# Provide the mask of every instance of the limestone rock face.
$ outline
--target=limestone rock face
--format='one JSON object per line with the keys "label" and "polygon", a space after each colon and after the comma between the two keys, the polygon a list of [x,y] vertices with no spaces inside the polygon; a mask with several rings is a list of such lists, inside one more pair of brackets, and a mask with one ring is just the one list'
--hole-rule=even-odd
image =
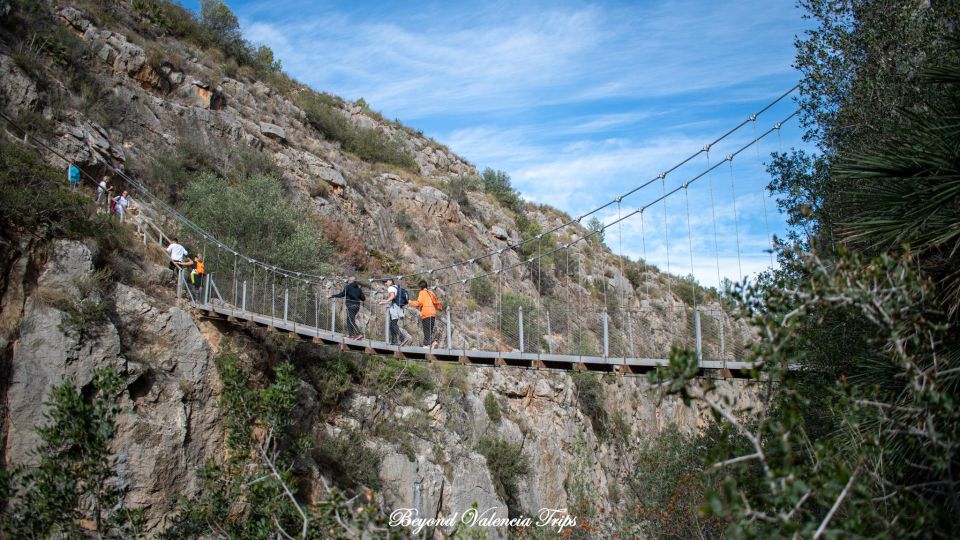
{"label": "limestone rock face", "polygon": [[39,98],[36,85],[17,65],[11,57],[0,54],[0,93],[3,97],[3,101],[9,109],[20,111],[35,111],[39,105]]}
{"label": "limestone rock face", "polygon": [[[197,469],[205,463],[223,458],[223,428],[216,402],[219,385],[207,341],[190,314],[178,307],[161,304],[139,290],[117,283],[107,299],[114,307],[117,319],[100,321],[79,329],[68,314],[44,302],[42,293],[27,297],[11,359],[10,379],[6,391],[7,406],[4,455],[8,464],[34,464],[32,452],[41,441],[34,428],[44,424],[45,404],[53,387],[71,379],[81,389],[89,384],[97,369],[111,366],[126,379],[127,388],[120,401],[122,412],[116,418],[117,434],[113,442],[117,478],[126,492],[126,504],[146,510],[148,530],[162,530],[178,496],[193,493],[197,488]],[[78,283],[93,276],[93,254],[85,244],[72,241],[57,241],[50,247],[48,259],[37,277],[37,291],[79,292]]]}

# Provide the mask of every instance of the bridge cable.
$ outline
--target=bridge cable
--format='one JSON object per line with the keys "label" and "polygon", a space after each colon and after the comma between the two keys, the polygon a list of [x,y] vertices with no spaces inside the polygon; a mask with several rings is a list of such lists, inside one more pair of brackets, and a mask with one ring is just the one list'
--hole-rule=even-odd
{"label": "bridge cable", "polygon": [[[665,182],[665,175],[662,175],[660,179],[661,180],[662,196],[661,198],[663,207],[664,217],[664,230],[666,254],[667,273],[671,274],[670,257],[670,252],[668,225],[668,221],[666,201]],[[668,277],[667,281],[669,298],[672,306],[674,302],[672,291],[671,279]]]}
{"label": "bridge cable", "polygon": [[[664,178],[708,149],[722,141],[752,121],[752,119],[762,114],[799,88],[799,84],[797,84],[766,105],[761,109],[703,147],[658,175],[606,203],[542,233],[549,234],[575,223],[581,223],[583,219],[592,215],[614,204],[617,200],[625,198],[650,185],[658,180],[662,182]],[[456,265],[468,264],[484,258],[493,256],[499,251],[495,250],[473,258],[448,264],[434,269],[439,270],[446,269]],[[501,253],[505,249],[516,249],[535,239],[534,235],[515,243],[509,244],[499,250]],[[423,269],[407,275],[421,275],[431,270]],[[370,278],[370,281],[386,279],[389,275],[377,278]]]}
{"label": "bridge cable", "polygon": [[732,156],[728,156],[727,160],[729,168],[731,188],[733,208],[736,240],[739,282],[743,281],[742,265],[741,260],[741,250],[739,229],[737,211],[735,185],[732,164]]}
{"label": "bridge cable", "polygon": [[[718,162],[690,179],[687,184],[693,184],[719,167],[725,162],[730,163],[734,158],[760,140],[778,129],[776,126],[764,132]],[[630,218],[674,195],[684,187],[678,186],[635,210],[624,215],[619,219],[601,226],[601,230],[605,230],[613,225]],[[588,239],[596,233],[592,232],[581,236],[563,245],[557,247],[543,254],[543,256],[548,256],[561,250],[568,249],[578,243]],[[781,125],[799,114],[799,109],[794,111],[776,125]],[[475,279],[495,273],[488,272],[483,274],[475,275],[468,279]],[[504,268],[513,269],[526,261],[521,261]],[[502,248],[499,252],[503,251],[507,248]],[[451,284],[443,284],[446,286]]]}
{"label": "bridge cable", "polygon": [[[767,237],[770,260],[770,267],[773,268],[774,264],[774,260],[773,237],[770,231],[767,208],[767,200],[769,193],[766,186],[761,184],[763,212],[766,237]],[[759,173],[761,178],[763,178],[763,165],[760,154],[760,143],[758,142],[755,147]],[[756,137],[756,122],[754,119],[753,126],[753,133]]]}
{"label": "bridge cable", "polygon": [[695,276],[692,237],[692,231],[689,204],[689,194],[688,184],[683,184],[686,210],[686,214],[688,229],[688,245],[690,264],[690,279],[693,292],[694,308],[698,308],[697,293],[697,284]]}

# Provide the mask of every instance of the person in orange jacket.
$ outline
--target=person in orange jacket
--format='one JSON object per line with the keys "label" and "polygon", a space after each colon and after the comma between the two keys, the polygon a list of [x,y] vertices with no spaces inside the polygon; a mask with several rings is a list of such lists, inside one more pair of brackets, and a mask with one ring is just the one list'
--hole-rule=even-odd
{"label": "person in orange jacket", "polygon": [[437,341],[433,340],[433,336],[435,325],[435,320],[437,311],[442,311],[442,305],[437,297],[432,291],[428,289],[426,281],[420,281],[418,285],[420,289],[418,294],[417,299],[409,302],[410,306],[419,308],[423,334],[423,346],[432,348],[437,346]]}

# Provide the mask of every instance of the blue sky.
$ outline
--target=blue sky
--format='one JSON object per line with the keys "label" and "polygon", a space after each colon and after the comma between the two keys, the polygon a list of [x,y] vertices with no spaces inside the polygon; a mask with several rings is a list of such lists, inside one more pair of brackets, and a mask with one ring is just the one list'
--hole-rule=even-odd
{"label": "blue sky", "polygon": [[[807,27],[798,9],[787,0],[636,2],[350,2],[237,0],[229,2],[249,40],[271,46],[289,74],[314,88],[354,100],[362,97],[377,111],[423,131],[481,168],[490,167],[508,172],[524,198],[579,215],[631,189],[694,152],[793,86],[800,76],[792,67],[794,39]],[[782,234],[784,221],[764,192],[763,164],[771,151],[801,144],[795,120],[736,159],[667,200],[667,222],[660,204],[608,231],[607,244],[633,258],[644,256],[662,269],[681,275],[692,273],[705,285],[716,285],[718,275],[734,279],[761,270],[770,263],[767,230]],[[793,100],[784,100],[710,152],[712,164],[794,111]],[[709,161],[702,156],[667,177],[664,188],[669,191],[703,170]],[[656,184],[622,200],[624,214],[659,196],[661,186]],[[617,218],[616,206],[599,215],[605,222]],[[198,0],[184,3],[197,10]]]}

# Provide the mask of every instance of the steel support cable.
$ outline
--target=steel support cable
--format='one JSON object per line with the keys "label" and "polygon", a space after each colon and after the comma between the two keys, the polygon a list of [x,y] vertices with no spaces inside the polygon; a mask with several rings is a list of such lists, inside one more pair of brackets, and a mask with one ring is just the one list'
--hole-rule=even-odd
{"label": "steel support cable", "polygon": [[[641,207],[609,223],[602,225],[599,231],[594,231],[581,236],[552,250],[545,252],[542,256],[549,256],[559,251],[568,249],[574,245],[589,238],[598,232],[604,231],[610,227],[641,213],[667,198],[682,190],[684,186],[680,185]],[[731,162],[734,158],[771,133],[778,130],[781,125],[798,115],[800,110],[795,110],[776,125],[748,142],[722,160],[704,170],[686,182],[687,187],[721,166],[725,162]],[[466,279],[468,281],[492,275],[498,272],[491,271],[486,273],[478,274]],[[527,262],[525,259],[502,269],[509,270]]]}
{"label": "steel support cable", "polygon": [[728,166],[730,175],[732,199],[735,228],[739,280],[741,282],[743,281],[741,257],[741,250],[739,230],[736,201],[735,183],[732,166],[732,159],[728,159]]}
{"label": "steel support cable", "polygon": [[647,278],[646,273],[648,269],[648,261],[647,256],[645,236],[644,213],[641,208],[640,217],[641,227],[642,245],[644,264],[644,281],[646,294],[648,301],[650,296],[649,291],[649,281]]}
{"label": "steel support cable", "polygon": [[[618,221],[617,226],[618,226],[618,247],[620,263],[621,278],[626,279],[624,268],[624,259],[622,245],[622,222]],[[621,287],[620,301],[621,307],[625,305],[625,297],[626,287]],[[617,202],[617,212],[618,220],[621,218],[621,204],[619,200]]]}
{"label": "steel support cable", "polygon": [[[592,210],[537,235],[524,239],[517,243],[509,244],[503,248],[496,250],[468,259],[435,268],[434,270],[445,269],[458,265],[471,264],[484,258],[490,257],[501,252],[506,249],[514,249],[522,246],[546,234],[550,234],[578,222],[614,204],[659,180],[663,180],[665,177],[739,130],[748,123],[755,122],[756,118],[791,94],[799,88],[799,84],[794,86],[753,114],[694,153],[647,181],[635,187],[623,194]],[[420,270],[406,276],[417,276],[428,272],[431,270]],[[378,278],[371,278],[371,281],[385,279],[392,276],[383,276]]]}
{"label": "steel support cable", "polygon": [[[667,209],[666,202],[665,181],[665,177],[661,177],[661,184],[663,196],[661,197],[664,216],[664,230],[666,253],[667,274],[671,273],[670,257],[669,250],[670,246],[669,241],[669,233]],[[667,281],[668,289],[668,293],[672,306],[673,302],[671,280],[668,277]]]}
{"label": "steel support cable", "polygon": [[[773,248],[773,238],[770,231],[767,208],[767,202],[768,192],[765,186],[762,186],[762,200],[765,231],[767,237],[771,269],[774,265]],[[760,154],[760,144],[758,143],[755,147],[758,166],[762,177],[762,172],[763,166]],[[754,120],[753,130],[755,136],[756,133],[756,122]]]}
{"label": "steel support cable", "polygon": [[[300,272],[294,272],[266,264],[246,256],[224,244],[154,195],[143,185],[104,160],[103,164],[126,180],[146,197],[152,200],[176,219],[201,235],[207,237],[219,247],[246,259],[253,266],[260,266],[269,271],[282,273],[291,277],[298,277],[309,280],[316,279],[321,281],[331,276],[321,276]],[[649,181],[617,198],[622,198],[629,195],[659,179],[663,181],[666,175],[675,170],[709,148],[738,130],[751,119],[747,119],[731,129],[697,152]],[[524,244],[537,237],[533,237],[516,244],[512,244],[480,256],[440,267],[433,270],[451,268],[457,265],[469,264]],[[590,215],[609,206],[617,199],[539,235],[550,233],[577,222]],[[770,108],[797,89],[798,86],[794,86],[775,100],[750,117],[758,116]],[[779,138],[781,125],[800,112],[795,111],[757,139],[767,136],[771,131],[776,130]],[[53,154],[70,163],[67,158],[38,139],[33,137],[36,142]],[[25,134],[29,133],[4,114],[0,112],[0,117]],[[742,148],[727,157],[731,159],[744,150]],[[429,272],[429,270],[406,275],[410,277]],[[585,238],[581,236],[578,240],[566,245],[565,249]],[[489,273],[473,276],[470,280],[490,275]],[[673,190],[661,198],[671,195],[678,190]],[[95,181],[88,173],[81,171],[86,176]],[[638,212],[632,212],[628,217]],[[405,276],[396,276],[400,279]],[[695,179],[687,183],[692,183]]]}
{"label": "steel support cable", "polygon": [[[167,215],[191,230],[202,238],[235,255],[246,258],[250,263],[257,264],[267,269],[282,271],[285,275],[294,276],[301,276],[322,280],[324,276],[300,273],[277,268],[245,256],[221,242],[178,211],[152,193],[144,184],[131,177],[108,161],[99,161],[116,175],[125,180],[129,186],[143,196],[142,201],[147,200],[154,206],[164,211]],[[37,137],[31,135],[30,139],[36,144],[67,163],[73,162]],[[0,117],[12,126],[26,135],[30,135],[28,131],[0,111]],[[91,180],[96,187],[98,180],[84,170],[80,169],[81,174]]]}
{"label": "steel support cable", "polygon": [[[717,279],[718,280],[717,285],[718,293],[722,296],[723,292],[719,257],[718,238],[717,224],[715,208],[715,201],[712,177],[708,177],[708,181],[710,198],[712,222],[714,246],[715,248],[715,256]],[[710,166],[709,152],[707,155],[707,161],[708,169]]]}
{"label": "steel support cable", "polygon": [[688,229],[688,244],[690,264],[690,277],[693,282],[692,284],[694,307],[696,309],[698,305],[697,298],[697,288],[694,275],[695,275],[692,239],[692,230],[690,214],[689,199],[689,194],[688,184],[683,184],[686,210],[686,214]]}
{"label": "steel support cable", "polygon": [[[663,180],[665,176],[693,159],[698,155],[737,131],[747,123],[766,111],[795,91],[800,85],[795,85],[745,120],[729,130],[704,147],[647,182],[595,209],[549,230],[515,244],[509,244],[505,247],[467,260],[456,262],[429,270],[424,270],[405,275],[408,277],[419,276],[437,270],[451,268],[455,266],[474,263],[478,260],[500,253],[507,249],[513,249],[529,242],[535,238],[539,240],[543,234],[548,234],[575,223],[601,210],[647,186],[659,179]],[[287,276],[311,280],[322,280],[330,276],[325,276],[292,271],[267,264],[245,256],[221,242],[153,194],[141,183],[107,162],[103,162],[105,166],[124,179],[138,191],[180,222],[218,246],[236,255],[243,256],[252,264],[258,264],[270,270]],[[0,113],[5,120],[25,134],[25,130],[4,114]],[[42,142],[37,141],[48,150],[69,163],[66,158]],[[379,278],[370,278],[370,282],[395,276],[386,276]],[[405,276],[396,276],[397,281]]]}

